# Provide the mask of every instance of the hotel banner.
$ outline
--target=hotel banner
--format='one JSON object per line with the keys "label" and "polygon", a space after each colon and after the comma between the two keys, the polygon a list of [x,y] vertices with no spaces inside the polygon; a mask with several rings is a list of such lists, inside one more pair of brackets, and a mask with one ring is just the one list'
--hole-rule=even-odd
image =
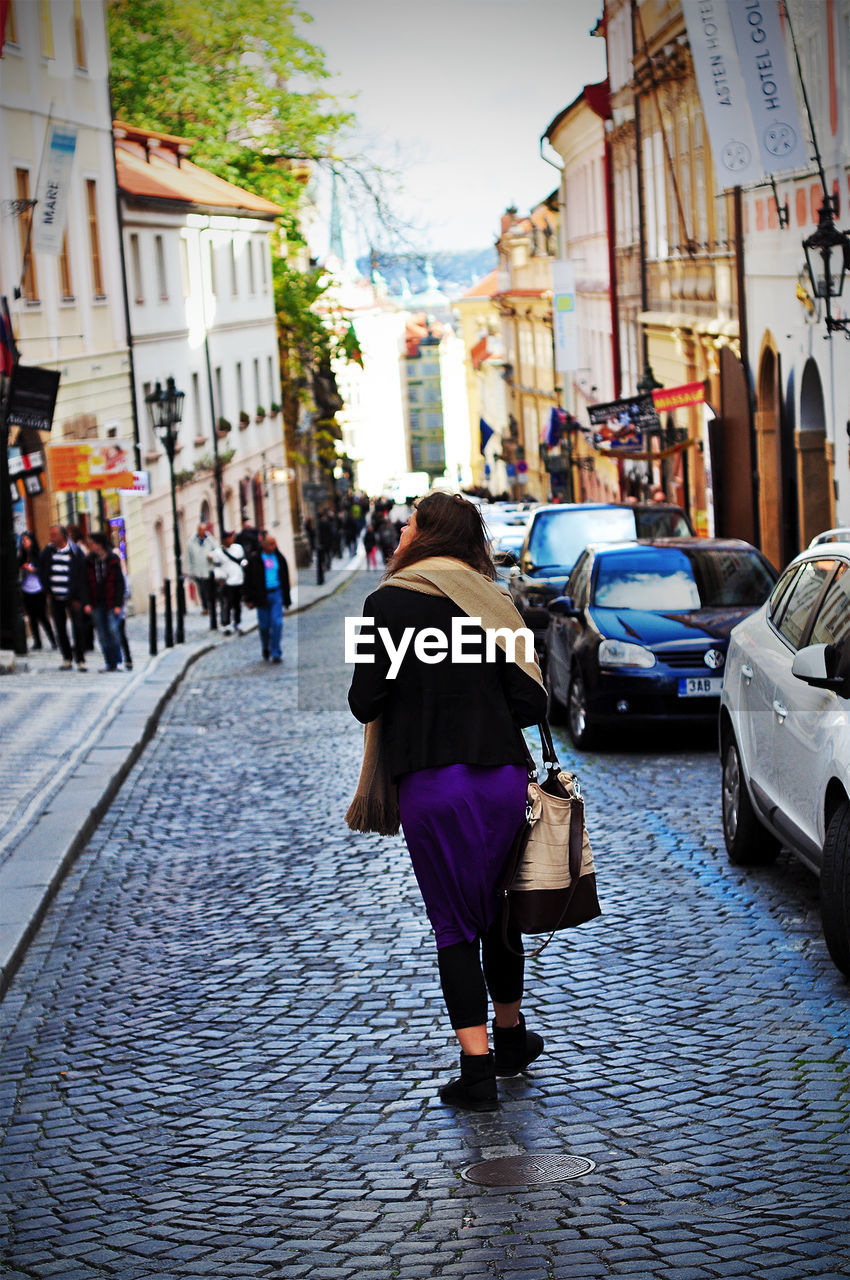
{"label": "hotel banner", "polygon": [[76,146],[77,129],[66,124],[51,123],[46,140],[32,227],[32,247],[35,252],[58,256],[61,252],[67,209],[67,204]]}
{"label": "hotel banner", "polygon": [[696,77],[713,156],[716,190],[722,191],[732,187],[759,181],[764,177],[749,107],[746,89],[732,27],[728,0],[681,0]]}
{"label": "hotel banner", "polygon": [[779,14],[778,0],[734,0],[728,7],[750,105],[751,113],[762,164],[767,174],[809,166],[809,147],[801,125]]}
{"label": "hotel banner", "polygon": [[135,485],[135,474],[132,468],[133,447],[131,442],[109,438],[105,440],[81,440],[58,442],[50,445],[47,450],[51,489],[60,492],[80,492],[88,490],[113,490],[132,489]]}

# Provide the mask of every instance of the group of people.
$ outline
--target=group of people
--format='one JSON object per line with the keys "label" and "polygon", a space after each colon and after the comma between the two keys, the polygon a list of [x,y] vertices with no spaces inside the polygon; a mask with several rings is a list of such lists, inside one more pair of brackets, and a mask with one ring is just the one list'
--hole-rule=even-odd
{"label": "group of people", "polygon": [[51,648],[61,651],[61,669],[87,671],[86,654],[94,647],[93,636],[97,635],[107,673],[132,668],[132,658],[125,625],[125,605],[127,586],[120,558],[114,550],[110,533],[104,530],[84,535],[80,528],[55,524],[50,527],[48,544],[41,550],[32,531],[25,531],[20,537],[18,551],[20,581],[24,612],[29,624],[31,644],[34,650],[42,650],[42,631]]}
{"label": "group of people", "polygon": [[288,562],[278,549],[276,539],[266,530],[258,530],[246,519],[238,536],[234,530],[224,530],[220,545],[202,522],[187,547],[187,571],[195,584],[202,612],[207,613],[214,603],[210,598],[210,574],[213,579],[221,608],[222,631],[225,635],[242,632],[242,604],[256,611],[263,660],[276,664],[282,662],[283,611],[292,605]]}

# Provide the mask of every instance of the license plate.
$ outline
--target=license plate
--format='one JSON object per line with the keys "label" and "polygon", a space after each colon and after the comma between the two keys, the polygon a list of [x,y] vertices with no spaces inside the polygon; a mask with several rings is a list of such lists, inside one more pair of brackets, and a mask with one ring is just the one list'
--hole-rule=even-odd
{"label": "license plate", "polygon": [[683,697],[696,697],[719,696],[722,689],[723,677],[683,677],[678,680],[678,696]]}

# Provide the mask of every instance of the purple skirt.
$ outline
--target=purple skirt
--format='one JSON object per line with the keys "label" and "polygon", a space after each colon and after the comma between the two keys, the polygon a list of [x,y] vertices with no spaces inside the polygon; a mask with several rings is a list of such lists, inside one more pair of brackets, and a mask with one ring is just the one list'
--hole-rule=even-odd
{"label": "purple skirt", "polygon": [[399,778],[399,805],[404,835],[438,948],[476,939],[487,932],[501,908],[501,887],[514,837],[525,816],[528,775],[524,764],[491,767],[456,764],[413,772]]}

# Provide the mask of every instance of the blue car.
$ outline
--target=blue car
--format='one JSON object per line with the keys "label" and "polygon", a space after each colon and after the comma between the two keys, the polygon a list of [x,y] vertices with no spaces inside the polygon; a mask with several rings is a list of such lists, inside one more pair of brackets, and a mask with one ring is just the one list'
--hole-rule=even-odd
{"label": "blue car", "polygon": [[573,569],[563,595],[550,602],[546,644],[546,674],[552,720],[565,719],[573,743],[588,748],[614,727],[674,720],[717,721],[729,633],[735,625],[764,603],[776,580],[776,571],[757,548],[738,540],[676,538],[586,547]]}

